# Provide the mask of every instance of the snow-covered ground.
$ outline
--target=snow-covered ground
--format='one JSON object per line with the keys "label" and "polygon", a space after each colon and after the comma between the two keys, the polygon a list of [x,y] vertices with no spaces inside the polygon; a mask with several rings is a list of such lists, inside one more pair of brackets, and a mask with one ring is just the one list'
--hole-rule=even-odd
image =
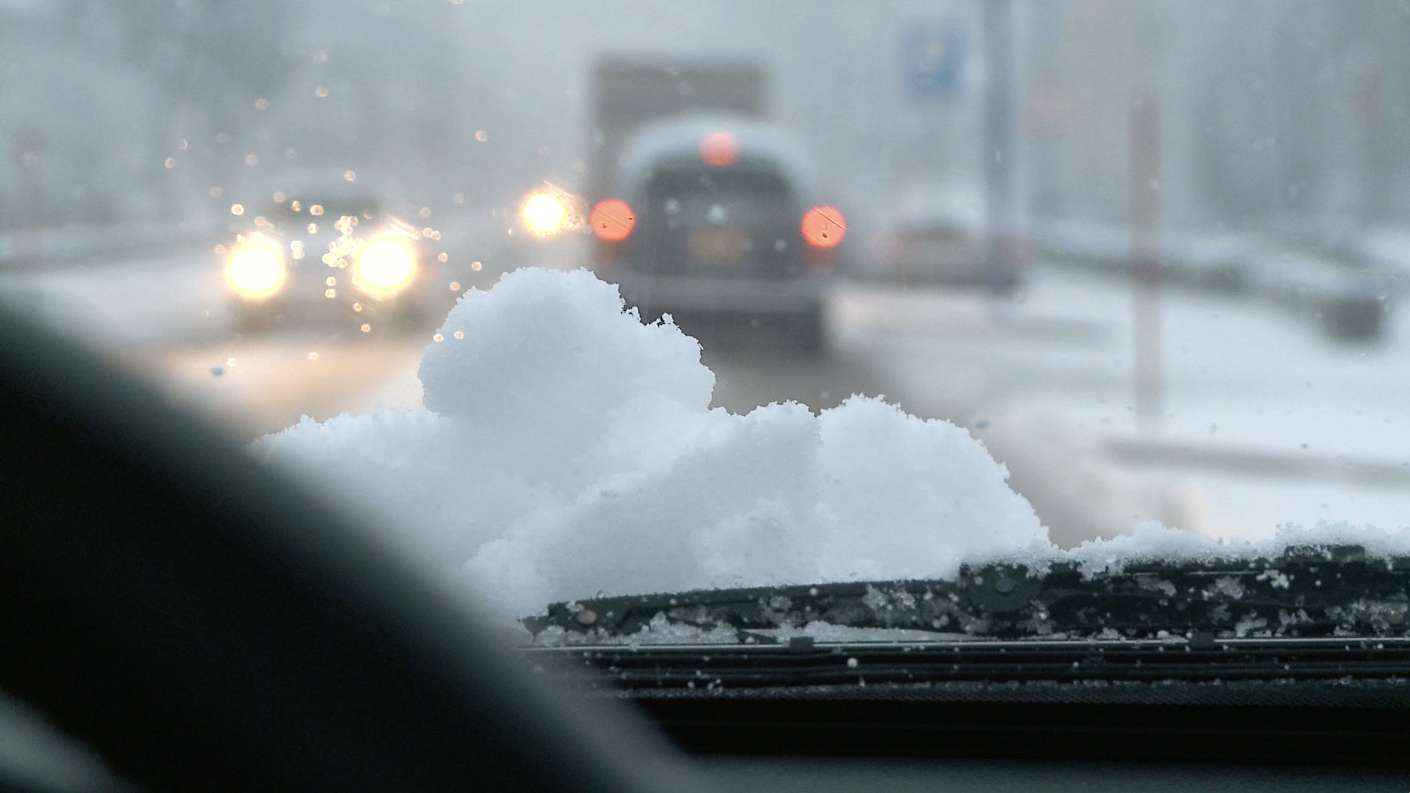
{"label": "snow-covered ground", "polygon": [[209,246],[187,245],[163,253],[115,260],[100,258],[73,264],[0,271],[0,296],[40,315],[58,327],[80,339],[90,339],[114,351],[176,343],[185,344],[228,337],[231,333],[229,304],[218,259]]}
{"label": "snow-covered ground", "polygon": [[[1178,516],[1145,510],[1136,517],[1158,518],[1220,536],[1267,537],[1281,523],[1314,523],[1320,520],[1410,526],[1410,323],[1396,314],[1386,340],[1375,346],[1340,345],[1271,305],[1171,291],[1159,300],[1161,399],[1157,420],[1143,421],[1134,406],[1131,290],[1099,277],[1039,270],[1019,302],[993,308],[944,292],[855,294],[840,307],[852,324],[869,326],[891,342],[874,350],[909,371],[902,403],[928,414],[936,409],[965,422],[1013,468],[1021,492],[1028,480],[1047,478],[1037,487],[1063,487],[1064,448],[1103,455],[1110,480],[1135,488],[1158,486],[1178,501]],[[1070,463],[1079,472],[1092,466],[1076,454]],[[1053,467],[1031,474],[1031,459]]]}

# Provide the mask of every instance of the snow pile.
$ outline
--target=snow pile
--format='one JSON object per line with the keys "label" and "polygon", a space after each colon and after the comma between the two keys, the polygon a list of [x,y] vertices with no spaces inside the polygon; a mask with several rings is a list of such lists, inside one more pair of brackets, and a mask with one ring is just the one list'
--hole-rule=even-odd
{"label": "snow pile", "polygon": [[424,408],[302,422],[254,443],[257,455],[313,474],[333,491],[371,512],[377,525],[461,572],[478,594],[512,618],[540,612],[547,603],[605,594],[631,594],[715,587],[954,576],[961,562],[1012,561],[1040,570],[1056,560],[1076,561],[1087,574],[1118,570],[1129,562],[1162,559],[1205,561],[1279,556],[1288,545],[1357,544],[1373,556],[1410,553],[1410,532],[1346,526],[1285,527],[1269,540],[1229,542],[1148,523],[1113,539],[1088,541],[1067,552],[1053,546],[1029,503],[1007,485],[1007,473],[968,432],[948,422],[918,419],[878,399],[856,396],[817,415],[797,403],[772,404],[741,416],[709,407],[715,377],[700,361],[700,346],[668,321],[646,325],[624,307],[616,289],[584,271],[521,270],[507,275],[490,291],[465,294],[421,359]]}
{"label": "snow pile", "polygon": [[1008,488],[1005,470],[964,430],[948,422],[918,419],[876,398],[856,397],[818,415],[795,403],[773,404],[740,416],[709,405],[715,377],[700,361],[700,346],[668,321],[647,325],[625,308],[616,288],[585,272],[522,270],[507,275],[489,292],[471,291],[460,300],[420,363],[425,409],[384,411],[317,422],[310,419],[254,443],[255,453],[273,462],[295,464],[375,512],[388,531],[413,540],[437,560],[456,564],[479,592],[514,617],[539,611],[550,601],[588,596],[724,586],[953,575],[962,561],[999,556],[1045,558],[1055,553],[1029,503]]}

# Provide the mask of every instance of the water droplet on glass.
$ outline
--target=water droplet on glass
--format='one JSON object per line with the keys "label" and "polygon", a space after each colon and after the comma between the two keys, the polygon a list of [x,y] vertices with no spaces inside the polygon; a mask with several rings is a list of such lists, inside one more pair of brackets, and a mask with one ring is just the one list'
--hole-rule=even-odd
{"label": "water droplet on glass", "polygon": [[315,88],[314,93],[316,97],[321,98],[325,98],[330,94],[326,86],[319,85]]}
{"label": "water droplet on glass", "polygon": [[489,137],[487,131],[482,129],[474,131],[474,138],[477,142],[484,143],[488,141]]}
{"label": "water droplet on glass", "polygon": [[359,302],[354,302],[352,307],[355,312],[359,312],[363,311],[363,305]]}
{"label": "water droplet on glass", "polygon": [[456,281],[451,281],[448,286],[450,291],[460,291],[461,287],[460,282]]}
{"label": "water droplet on glass", "polygon": [[440,252],[437,256],[438,261],[442,263],[448,262],[449,257],[447,252]]}
{"label": "water droplet on glass", "polygon": [[444,337],[440,332],[433,334],[433,342],[439,343],[444,341]]}
{"label": "water droplet on glass", "polygon": [[307,355],[307,359],[311,361],[317,361],[319,358],[319,353],[315,351],[310,351]]}
{"label": "water droplet on glass", "polygon": [[371,329],[371,325],[368,323],[363,323],[360,327],[360,332],[365,333],[370,333]]}
{"label": "water droplet on glass", "polygon": [[472,262],[470,266],[473,271],[480,271],[482,268],[482,262],[477,260]]}
{"label": "water droplet on glass", "polygon": [[465,336],[463,330],[458,330],[454,331],[453,336],[456,340],[463,340]]}

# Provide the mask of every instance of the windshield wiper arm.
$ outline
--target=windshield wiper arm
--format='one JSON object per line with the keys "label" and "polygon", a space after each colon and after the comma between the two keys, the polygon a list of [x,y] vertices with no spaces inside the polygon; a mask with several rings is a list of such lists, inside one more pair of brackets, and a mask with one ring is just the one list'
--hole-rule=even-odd
{"label": "windshield wiper arm", "polygon": [[1233,637],[1404,636],[1410,604],[1410,558],[1370,558],[1360,546],[1293,546],[1274,559],[1127,564],[1121,571],[1086,575],[1075,564],[1059,563],[1039,572],[1014,564],[963,566],[954,580],[902,580],[694,591],[679,593],[596,598],[548,606],[546,613],[523,622],[536,635],[551,627],[587,637],[629,637],[659,622],[705,630],[734,630],[743,641],[759,640],[762,631],[800,628],[816,620],[836,627],[958,633],[994,639],[1029,639],[1049,637],[1149,640],[1176,636],[1202,643]]}

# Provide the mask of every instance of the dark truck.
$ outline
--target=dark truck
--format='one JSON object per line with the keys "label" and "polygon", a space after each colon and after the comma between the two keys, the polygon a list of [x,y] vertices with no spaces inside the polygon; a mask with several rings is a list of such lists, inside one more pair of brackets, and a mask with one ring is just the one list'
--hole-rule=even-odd
{"label": "dark truck", "polygon": [[608,60],[599,65],[588,222],[594,237],[593,267],[600,277],[618,284],[625,299],[649,319],[669,313],[689,331],[698,334],[706,322],[785,338],[791,346],[811,354],[821,351],[825,344],[824,305],[826,274],[835,270],[846,223],[837,209],[818,200],[812,164],[789,133],[763,118],[764,74],[750,63],[734,61],[659,63]]}
{"label": "dark truck", "polygon": [[614,172],[625,142],[643,125],[659,119],[697,113],[715,113],[760,118],[768,116],[766,104],[767,82],[763,68],[753,61],[729,59],[654,59],[608,56],[598,61],[594,73],[594,90],[587,192],[591,203],[607,198]]}

